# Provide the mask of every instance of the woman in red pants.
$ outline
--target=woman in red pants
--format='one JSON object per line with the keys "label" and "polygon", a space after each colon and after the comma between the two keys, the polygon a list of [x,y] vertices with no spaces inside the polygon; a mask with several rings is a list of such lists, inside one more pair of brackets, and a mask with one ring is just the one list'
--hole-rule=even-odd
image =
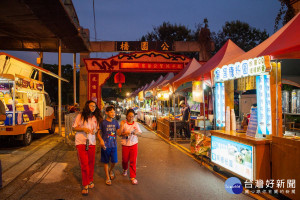
{"label": "woman in red pants", "polygon": [[122,137],[121,141],[122,147],[122,158],[123,176],[127,176],[128,162],[130,162],[130,179],[132,184],[134,185],[138,184],[138,182],[136,178],[136,164],[137,160],[138,144],[138,139],[137,134],[141,134],[141,130],[139,127],[138,123],[134,122],[134,118],[135,114],[133,109],[128,109],[126,115],[126,120],[121,121],[120,134]]}
{"label": "woman in red pants", "polygon": [[[95,156],[96,139],[96,135],[99,129],[99,125],[102,120],[102,117],[100,113],[100,109],[99,109],[94,101],[87,101],[84,107],[82,113],[78,114],[73,125],[73,130],[76,131],[75,138],[75,144],[77,149],[78,157],[81,169],[82,181],[82,195],[87,196],[89,188],[94,188],[93,177],[94,172]],[[100,143],[104,143],[101,140]]]}

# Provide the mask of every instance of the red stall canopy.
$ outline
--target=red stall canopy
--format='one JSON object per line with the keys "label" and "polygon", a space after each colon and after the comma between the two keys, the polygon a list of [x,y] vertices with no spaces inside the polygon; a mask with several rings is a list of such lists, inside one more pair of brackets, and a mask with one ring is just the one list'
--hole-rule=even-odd
{"label": "red stall canopy", "polygon": [[184,81],[187,76],[193,73],[197,70],[202,66],[194,57],[187,65],[183,70],[171,79],[163,86],[163,90],[167,90],[170,88],[168,87],[173,87],[173,91],[177,91],[176,90],[179,86],[185,82],[186,81]]}
{"label": "red stall canopy", "polygon": [[194,73],[191,74],[184,79],[185,82],[188,82],[196,80],[201,80],[204,75],[205,80],[208,85],[211,85],[210,80],[210,73],[214,68],[223,66],[226,63],[241,55],[245,54],[245,52],[229,39],[215,55],[206,63],[199,69]]}

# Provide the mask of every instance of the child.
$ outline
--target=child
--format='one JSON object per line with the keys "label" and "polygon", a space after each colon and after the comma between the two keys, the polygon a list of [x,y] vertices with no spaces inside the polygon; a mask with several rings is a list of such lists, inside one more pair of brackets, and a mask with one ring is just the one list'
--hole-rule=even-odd
{"label": "child", "polygon": [[89,188],[94,188],[93,177],[94,172],[95,154],[96,137],[95,135],[99,128],[99,124],[102,122],[102,117],[99,109],[94,101],[87,101],[84,107],[82,113],[78,114],[73,125],[73,130],[76,131],[75,139],[76,149],[77,147],[78,156],[81,168],[82,182],[82,195],[87,196]]}
{"label": "child", "polygon": [[135,114],[133,109],[128,109],[126,115],[126,120],[121,121],[120,136],[122,136],[121,142],[122,146],[122,158],[123,176],[127,176],[128,162],[129,160],[130,162],[130,179],[132,184],[134,185],[138,184],[138,182],[136,178],[136,165],[137,159],[138,143],[138,139],[137,134],[141,134],[141,130],[136,122],[134,122],[134,118]]}
{"label": "child", "polygon": [[[114,120],[115,114],[115,108],[112,106],[108,106],[105,111],[106,115],[106,119],[101,122],[100,125],[100,131],[102,135],[102,137],[98,132],[98,137],[100,141],[104,141],[103,145],[101,145],[102,149],[101,150],[101,160],[104,164],[104,168],[106,176],[106,181],[104,182],[108,185],[112,184],[111,179],[112,181],[115,177],[115,173],[114,175],[113,169],[115,165],[118,161],[117,154],[117,144],[116,137],[117,133],[119,134],[120,127],[118,121]],[[110,168],[109,168],[108,164],[111,160],[111,164]]]}

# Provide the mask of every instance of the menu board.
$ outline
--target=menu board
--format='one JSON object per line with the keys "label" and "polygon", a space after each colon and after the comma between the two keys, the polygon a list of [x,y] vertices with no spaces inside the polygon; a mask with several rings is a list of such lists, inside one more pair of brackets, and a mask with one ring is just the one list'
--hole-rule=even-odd
{"label": "menu board", "polygon": [[246,135],[253,137],[255,137],[257,132],[258,122],[257,108],[251,108],[251,112],[250,119],[247,130]]}
{"label": "menu board", "polygon": [[254,173],[253,166],[253,146],[251,146],[233,141],[218,137],[214,136],[211,136],[211,161],[247,179],[248,180],[253,180]]}
{"label": "menu board", "polygon": [[216,116],[216,126],[219,127],[224,127],[225,125],[225,94],[224,83],[216,83],[215,90],[215,98]]}
{"label": "menu board", "polygon": [[256,77],[257,98],[257,108],[258,128],[258,134],[268,135],[271,134],[272,130],[271,121],[271,110],[270,89],[270,76],[268,75],[261,75]]}

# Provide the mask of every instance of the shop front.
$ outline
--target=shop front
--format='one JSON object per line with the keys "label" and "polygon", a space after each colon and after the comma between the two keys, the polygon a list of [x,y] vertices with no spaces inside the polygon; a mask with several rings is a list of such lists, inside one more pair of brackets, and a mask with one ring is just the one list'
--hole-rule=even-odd
{"label": "shop front", "polygon": [[[215,95],[215,119],[216,127],[220,130],[215,130],[211,131],[211,161],[216,165],[221,167],[246,180],[266,180],[271,178],[271,135],[277,132],[275,111],[276,103],[276,68],[273,62],[274,67],[271,67],[270,58],[267,56],[245,60],[240,63],[225,65],[221,68],[214,69]],[[249,94],[255,97],[246,101],[243,97]]]}

